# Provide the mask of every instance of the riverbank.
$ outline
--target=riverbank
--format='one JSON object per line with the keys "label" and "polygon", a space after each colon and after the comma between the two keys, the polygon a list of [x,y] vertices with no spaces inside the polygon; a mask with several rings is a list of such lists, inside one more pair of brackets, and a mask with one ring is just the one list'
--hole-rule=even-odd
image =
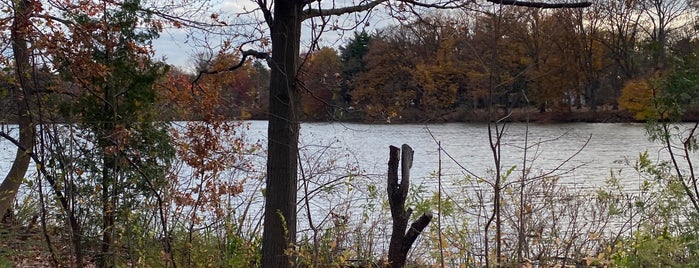
{"label": "riverbank", "polygon": [[[428,115],[424,111],[407,109],[403,111],[400,116],[389,118],[368,120],[360,116],[359,112],[355,111],[348,116],[323,120],[314,120],[302,117],[301,122],[336,122],[382,124],[441,123],[485,123],[495,120],[520,123],[527,122],[545,124],[568,123],[636,123],[645,121],[635,119],[631,112],[608,108],[593,110],[587,108],[541,112],[535,108],[517,108],[508,110],[498,109],[493,117],[487,109],[471,110],[457,110],[442,114]],[[229,120],[268,120],[266,113],[259,112],[254,114],[248,113],[241,117],[232,116]],[[688,122],[699,122],[699,111],[686,111],[683,121]],[[14,116],[8,115],[0,120],[0,124],[16,124],[17,120]],[[192,120],[196,121],[198,119],[174,119],[170,118],[163,120],[181,121]],[[63,119],[52,123],[66,123]]]}
{"label": "riverbank", "polygon": [[[393,124],[430,123],[453,123],[457,122],[472,123],[485,123],[495,121],[513,122],[520,123],[526,122],[544,124],[569,123],[642,123],[647,121],[634,118],[634,114],[628,111],[605,107],[595,110],[591,110],[587,108],[564,110],[557,110],[542,112],[535,108],[518,108],[506,110],[500,108],[496,111],[490,112],[486,109],[472,110],[459,110],[437,115],[428,115],[419,110],[404,110],[400,116],[379,120],[368,121],[363,120],[359,117],[349,118],[345,118],[345,120],[330,120],[354,123],[369,123],[382,124],[389,123]],[[699,121],[699,110],[690,110],[684,112],[683,122],[695,122]],[[318,121],[310,121],[304,120],[304,122],[320,122]]]}
{"label": "riverbank", "polygon": [[641,122],[635,119],[630,112],[610,109],[600,109],[593,111],[585,108],[581,109],[572,109],[569,111],[552,111],[540,112],[534,108],[517,108],[506,111],[502,109],[492,112],[485,109],[464,111],[453,111],[445,114],[428,116],[423,112],[418,110],[412,111],[406,111],[400,116],[384,120],[376,120],[369,122],[357,119],[341,120],[345,122],[362,123],[375,123],[379,124],[386,123],[396,124],[407,123],[452,123],[456,122],[475,123],[484,123],[495,120],[500,120],[508,122],[526,122],[547,124],[584,122],[591,123],[618,123]]}
{"label": "riverbank", "polygon": [[[594,111],[587,109],[575,109],[568,111],[554,111],[540,112],[536,109],[528,109],[521,108],[508,111],[498,111],[497,121],[501,119],[508,122],[556,123],[570,123],[577,122],[600,123],[616,123],[637,122],[629,112],[617,110],[598,110]],[[450,122],[486,122],[490,121],[489,111],[484,110],[476,110],[478,111],[456,112],[445,116],[445,121]]]}

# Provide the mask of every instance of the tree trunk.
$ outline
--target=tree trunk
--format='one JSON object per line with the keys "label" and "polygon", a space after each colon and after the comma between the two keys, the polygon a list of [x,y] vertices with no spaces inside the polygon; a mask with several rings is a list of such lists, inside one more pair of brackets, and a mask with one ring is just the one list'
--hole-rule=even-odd
{"label": "tree trunk", "polygon": [[587,104],[591,111],[597,111],[597,99],[596,94],[599,88],[599,80],[597,79],[588,79],[588,81],[586,87],[586,93],[585,93]]}
{"label": "tree trunk", "polygon": [[11,86],[12,94],[15,100],[19,130],[19,143],[25,150],[18,149],[13,163],[7,175],[0,186],[0,217],[3,217],[11,209],[13,201],[29,166],[30,158],[28,151],[32,151],[35,133],[34,123],[33,125],[29,105],[29,99],[35,92],[31,77],[30,53],[27,43],[27,31],[30,29],[29,24],[29,18],[31,11],[28,1],[24,0],[19,0],[14,2],[14,17],[11,30],[12,46],[15,61],[16,77],[18,82],[18,86]]}
{"label": "tree trunk", "polygon": [[413,149],[409,146],[403,143],[402,147],[401,164],[401,179],[399,183],[398,178],[398,169],[400,149],[391,145],[388,166],[387,190],[393,223],[392,235],[390,240],[388,256],[389,265],[393,268],[403,267],[406,263],[407,255],[412,245],[419,235],[429,223],[433,216],[430,212],[426,212],[412,224],[406,234],[407,225],[413,209],[405,209],[405,203],[409,188],[409,171],[412,166],[413,156]]}
{"label": "tree trunk", "polygon": [[[112,249],[114,232],[114,227],[116,219],[116,211],[115,200],[119,197],[115,196],[117,172],[115,152],[103,152],[103,160],[101,190],[102,214],[103,212],[101,251],[98,263],[98,267],[114,267],[114,254]],[[114,133],[113,127],[110,130],[108,125],[109,133]],[[103,151],[107,148],[103,146]]]}
{"label": "tree trunk", "polygon": [[269,102],[268,151],[266,191],[262,253],[262,267],[292,267],[291,249],[296,237],[297,163],[299,128],[298,114],[300,95],[297,85],[297,71],[300,41],[302,1],[294,0],[277,0],[274,7],[274,20],[270,26],[273,52],[270,65],[271,74]]}

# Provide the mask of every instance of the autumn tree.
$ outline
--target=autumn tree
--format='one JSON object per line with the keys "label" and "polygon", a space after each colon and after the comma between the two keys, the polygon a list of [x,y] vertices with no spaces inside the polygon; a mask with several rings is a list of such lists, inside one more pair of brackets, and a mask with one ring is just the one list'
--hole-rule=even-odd
{"label": "autumn tree", "polygon": [[667,64],[666,54],[673,36],[677,34],[677,31],[686,24],[691,22],[689,14],[690,1],[684,0],[640,0],[639,3],[639,9],[643,14],[641,28],[647,37],[648,47],[652,57],[652,62],[649,63],[651,69],[664,69],[668,67]]}
{"label": "autumn tree", "polygon": [[653,106],[653,96],[656,89],[653,82],[645,78],[640,78],[628,81],[622,90],[621,96],[619,98],[619,108],[626,110],[634,114],[634,118],[638,120],[646,120],[652,118],[655,113]]}
{"label": "autumn tree", "polygon": [[[253,66],[254,62],[250,61],[246,61],[234,72],[220,72],[215,75],[204,77],[197,81],[196,86],[204,85],[208,88],[207,93],[212,87],[216,87],[215,91],[222,102],[217,104],[218,113],[226,116],[230,118],[248,118],[252,116],[250,110],[255,109],[255,106],[259,104],[260,93],[264,89],[255,87],[257,72],[262,70]],[[202,54],[199,55],[197,71],[205,71],[203,70],[216,71],[224,70],[229,66],[234,65],[240,59],[240,52],[232,52],[227,48],[222,48],[222,51],[218,53],[212,58],[208,59]]]}
{"label": "autumn tree", "polygon": [[[415,36],[420,38],[415,47],[430,49],[417,54],[421,56],[411,73],[418,88],[415,104],[418,109],[426,113],[428,117],[436,116],[453,108],[458,104],[460,93],[467,84],[466,77],[464,73],[465,65],[460,56],[459,40],[463,34],[457,26],[456,19],[437,16],[425,17],[411,26],[415,32]],[[424,30],[417,29],[420,25],[424,25]]]}
{"label": "autumn tree", "polygon": [[600,89],[611,93],[612,100],[609,102],[617,108],[616,98],[621,95],[621,90],[627,80],[634,78],[639,74],[640,69],[637,51],[637,46],[640,36],[640,25],[641,15],[637,10],[638,1],[615,1],[607,3],[609,5],[600,5],[602,19],[605,23],[602,26],[602,31],[600,41],[608,52],[608,57],[613,60],[614,64],[607,67],[600,81],[601,87]]}
{"label": "autumn tree", "polygon": [[415,104],[417,97],[417,88],[411,71],[417,62],[417,54],[411,50],[412,44],[403,37],[402,33],[408,29],[395,27],[390,34],[372,37],[372,41],[369,46],[369,50],[365,58],[366,62],[366,70],[353,79],[356,86],[350,95],[353,101],[353,106],[364,114],[367,121],[388,121],[399,116],[403,110]]}
{"label": "autumn tree", "polygon": [[600,40],[601,36],[602,28],[601,6],[593,6],[584,10],[578,9],[564,9],[555,13],[561,18],[567,30],[566,38],[569,38],[572,46],[579,48],[572,51],[575,63],[580,69],[579,83],[582,88],[579,88],[585,98],[578,99],[578,108],[583,100],[586,106],[595,111],[600,103],[604,92],[600,91],[601,86],[600,81],[605,67],[609,65],[611,61],[604,56],[606,52]]}
{"label": "autumn tree", "polygon": [[[246,234],[242,230],[247,221],[254,221],[244,211],[241,216],[236,208],[243,205],[232,201],[239,197],[248,179],[259,179],[253,171],[255,169],[250,156],[259,152],[261,146],[246,139],[244,133],[248,125],[241,120],[231,120],[227,114],[219,112],[226,109],[232,100],[223,97],[229,84],[220,82],[239,77],[232,72],[222,72],[201,77],[192,89],[192,75],[176,71],[170,71],[165,80],[160,82],[168,91],[163,95],[164,102],[176,108],[175,115],[187,121],[178,123],[176,128],[171,131],[176,157],[168,174],[169,183],[166,189],[166,206],[173,208],[168,210],[170,222],[179,222],[182,226],[179,239],[187,244],[178,248],[172,256],[178,264],[188,267],[195,266],[203,262],[213,265],[228,266],[247,266],[259,262],[259,252],[258,235],[255,229]],[[212,223],[226,222],[225,231],[223,236],[202,234],[200,230],[209,228]],[[222,251],[211,251],[211,246],[225,245],[232,248]],[[231,62],[222,62],[211,68],[224,68]]]}
{"label": "autumn tree", "polygon": [[493,48],[492,43],[488,42],[492,27],[491,18],[483,15],[476,15],[471,24],[472,30],[468,36],[464,37],[467,40],[460,46],[464,52],[463,60],[465,65],[464,73],[469,82],[467,86],[466,98],[469,102],[468,107],[475,109],[480,109],[487,108],[490,103],[494,103],[490,97],[497,97],[491,95],[488,89],[488,82],[489,78],[488,71],[488,67],[482,56],[489,52],[489,48]]}
{"label": "autumn tree", "polygon": [[346,45],[340,47],[339,49],[342,66],[342,86],[340,96],[343,103],[343,107],[346,107],[352,103],[351,94],[352,90],[355,88],[355,84],[353,80],[356,76],[358,74],[366,70],[366,62],[364,56],[368,53],[371,36],[365,31],[360,32],[354,32],[354,36],[348,41]]}
{"label": "autumn tree", "polygon": [[474,103],[474,107],[479,109],[492,110],[494,117],[498,117],[498,108],[503,108],[504,112],[515,106],[517,100],[513,97],[520,94],[528,82],[525,71],[532,62],[531,46],[535,46],[534,42],[524,41],[528,39],[527,35],[529,31],[524,23],[518,20],[520,16],[511,9],[503,8],[499,15],[489,14],[478,16],[473,23],[474,30],[469,43],[461,49],[474,54],[466,60],[466,73],[469,84],[468,94]]}
{"label": "autumn tree", "polygon": [[[604,60],[599,49],[599,43],[596,48],[593,37],[597,30],[596,20],[578,9],[579,10],[555,10],[552,14],[553,20],[560,25],[561,30],[553,36],[556,43],[561,48],[559,51],[565,63],[565,70],[570,73],[567,73],[568,81],[562,84],[568,100],[569,107],[574,107],[579,110],[584,106],[588,106],[594,110],[594,95],[598,91],[597,78],[601,70],[601,64]],[[588,19],[590,23],[585,23]]]}
{"label": "autumn tree", "polygon": [[533,70],[530,75],[534,87],[532,96],[532,100],[536,101],[542,111],[553,108],[559,111],[569,111],[575,100],[580,101],[582,96],[579,86],[581,73],[575,60],[574,55],[580,47],[572,44],[573,40],[563,17],[556,16],[550,12],[544,12],[532,11],[532,30],[535,34],[533,42],[539,45],[535,54]]}
{"label": "autumn tree", "polygon": [[301,100],[303,117],[311,120],[328,119],[332,119],[334,115],[334,110],[342,100],[340,89],[342,80],[341,75],[341,65],[340,58],[335,50],[328,47],[324,47],[307,55],[307,59],[302,66],[300,80],[303,84],[305,94],[303,94]]}
{"label": "autumn tree", "polygon": [[35,79],[32,79],[35,72],[31,59],[31,50],[28,44],[32,29],[30,19],[38,5],[31,1],[19,0],[21,1],[13,1],[13,6],[9,8],[12,12],[11,25],[2,28],[9,28],[12,53],[14,57],[14,76],[13,83],[9,83],[9,96],[13,99],[14,113],[18,122],[19,138],[20,145],[17,150],[12,166],[0,185],[0,221],[4,220],[6,215],[12,216],[11,208],[18,191],[29,165],[30,157],[27,151],[33,151],[35,131],[35,122],[31,108],[36,90]]}

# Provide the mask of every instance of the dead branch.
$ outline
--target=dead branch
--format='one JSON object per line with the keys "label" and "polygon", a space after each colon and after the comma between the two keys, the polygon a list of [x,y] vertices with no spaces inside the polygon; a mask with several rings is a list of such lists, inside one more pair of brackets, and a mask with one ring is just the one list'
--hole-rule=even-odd
{"label": "dead branch", "polygon": [[[414,152],[410,146],[403,144],[402,150],[394,146],[390,146],[390,153],[388,165],[387,191],[393,220],[393,228],[389,246],[388,259],[391,267],[403,267],[406,261],[407,255],[412,245],[419,235],[429,223],[433,216],[431,212],[426,212],[412,224],[406,233],[408,222],[413,209],[405,208],[405,203],[409,188],[409,171],[412,166],[413,156]],[[399,155],[401,155],[401,182],[398,181],[398,173]]]}
{"label": "dead branch", "polygon": [[588,7],[592,5],[592,3],[587,1],[571,3],[552,3],[536,2],[532,2],[516,0],[486,0],[486,1],[497,4],[504,5],[520,6],[524,7],[543,8],[549,9],[556,8],[583,8]]}

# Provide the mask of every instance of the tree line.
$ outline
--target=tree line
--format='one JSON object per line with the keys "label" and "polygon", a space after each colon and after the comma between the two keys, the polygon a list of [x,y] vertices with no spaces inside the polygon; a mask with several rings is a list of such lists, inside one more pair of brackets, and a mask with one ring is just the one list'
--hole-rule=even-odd
{"label": "tree line", "polygon": [[[368,122],[470,120],[468,114],[486,110],[494,105],[503,115],[515,110],[530,110],[541,113],[567,114],[578,111],[621,111],[626,120],[643,120],[650,100],[650,88],[638,84],[658,79],[687,66],[682,64],[695,58],[699,44],[695,17],[696,11],[690,3],[684,4],[679,1],[665,1],[657,4],[628,1],[597,5],[584,9],[533,9],[507,8],[498,16],[486,10],[450,12],[432,12],[413,20],[377,29],[372,32],[358,31],[340,47],[318,47],[300,55],[300,80],[302,88],[302,119],[311,121],[346,120]],[[235,74],[234,84],[223,85],[224,101],[232,102],[228,115],[265,119],[264,87],[251,87],[250,81],[258,81],[266,72],[260,62],[243,66],[248,76]],[[223,61],[227,56],[230,65],[232,54],[216,56],[215,61]],[[207,62],[200,59],[199,70],[207,69]],[[498,66],[494,71],[490,65]]]}
{"label": "tree line", "polygon": [[[695,9],[676,1],[655,5],[633,2],[613,3],[582,9],[505,9],[499,18],[487,11],[433,12],[411,21],[378,29],[373,32],[359,31],[338,48],[320,47],[301,54],[300,79],[302,90],[302,119],[311,121],[344,120],[368,122],[469,120],[469,115],[494,106],[505,114],[517,109],[564,115],[576,111],[626,111],[630,119],[644,120],[651,92],[645,81],[656,80],[678,68],[683,68],[682,63],[695,58],[698,45]],[[243,63],[238,72],[216,74],[216,78],[200,81],[220,88],[223,105],[218,112],[232,118],[267,119],[269,71],[262,59]],[[213,56],[197,55],[195,73],[174,69],[169,71],[169,77],[185,76],[192,80],[201,70],[224,70],[240,57],[240,52],[228,47]],[[50,81],[52,74],[47,73],[38,78]],[[8,104],[12,99],[6,94],[3,101]],[[498,70],[490,69],[494,61]]]}
{"label": "tree line", "polygon": [[347,118],[363,121],[376,122],[406,118],[411,121],[442,121],[446,115],[486,110],[494,105],[504,114],[518,108],[529,108],[540,113],[568,113],[576,111],[604,111],[621,109],[642,120],[640,107],[648,107],[650,91],[638,87],[637,82],[661,78],[678,69],[687,69],[683,63],[695,59],[699,43],[694,13],[668,4],[654,8],[629,1],[610,3],[580,10],[568,9],[506,9],[500,21],[492,14],[478,12],[459,14],[434,13],[404,24],[380,29],[373,33],[358,32],[338,50],[325,47],[309,53],[302,69],[305,94],[302,100],[306,118],[314,120],[341,120]]}

